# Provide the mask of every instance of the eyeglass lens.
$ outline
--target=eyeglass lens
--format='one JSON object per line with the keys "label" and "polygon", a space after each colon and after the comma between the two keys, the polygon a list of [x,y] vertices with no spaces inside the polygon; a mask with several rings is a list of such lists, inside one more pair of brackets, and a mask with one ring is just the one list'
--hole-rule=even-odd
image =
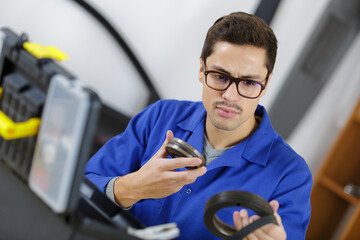
{"label": "eyeglass lens", "polygon": [[262,90],[262,88],[260,84],[255,82],[256,81],[249,80],[243,79],[245,80],[239,80],[238,82],[235,80],[231,80],[226,76],[219,73],[213,72],[208,72],[206,82],[209,87],[215,90],[217,90],[222,91],[226,89],[230,86],[232,82],[236,82],[237,83],[237,87],[239,94],[246,97],[255,98],[259,96]]}

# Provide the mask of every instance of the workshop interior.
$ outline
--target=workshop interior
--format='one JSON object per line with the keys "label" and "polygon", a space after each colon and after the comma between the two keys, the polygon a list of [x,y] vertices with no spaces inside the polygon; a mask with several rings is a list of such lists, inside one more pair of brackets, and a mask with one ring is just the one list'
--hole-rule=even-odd
{"label": "workshop interior", "polygon": [[[285,1],[277,0],[201,0],[195,1],[137,0],[131,1],[57,0],[50,1],[32,0],[0,0],[0,172],[1,186],[0,209],[0,239],[172,239],[182,234],[174,223],[152,226],[146,226],[110,200],[83,176],[84,166],[89,158],[112,137],[122,132],[132,117],[151,104],[161,99],[201,100],[201,85],[197,78],[201,47],[207,30],[218,17],[236,11],[248,12],[264,19],[273,29],[278,39],[278,54],[273,76],[266,94],[259,103],[267,108],[274,129],[307,161],[313,176],[313,186],[311,198],[312,211],[306,239],[360,239],[360,147],[360,0]],[[220,239],[237,239],[227,235],[219,234]],[[273,214],[265,209],[258,210],[265,216]],[[206,219],[212,219],[214,213],[206,212]],[[211,200],[215,206],[218,195]]]}

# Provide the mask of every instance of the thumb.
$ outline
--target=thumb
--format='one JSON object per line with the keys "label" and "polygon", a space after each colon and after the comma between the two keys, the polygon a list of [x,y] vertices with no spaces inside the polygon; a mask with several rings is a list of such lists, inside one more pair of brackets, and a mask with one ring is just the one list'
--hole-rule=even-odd
{"label": "thumb", "polygon": [[166,147],[166,146],[170,140],[174,137],[173,132],[170,130],[168,130],[166,134],[166,138],[161,147],[156,154],[159,157],[165,157],[167,156]]}
{"label": "thumb", "polygon": [[273,200],[269,202],[269,204],[272,208],[275,214],[278,210],[279,206],[279,202],[277,200]]}
{"label": "thumb", "polygon": [[166,144],[174,137],[173,132],[170,130],[168,130],[166,134],[166,141],[165,139],[166,143]]}
{"label": "thumb", "polygon": [[279,202],[277,200],[273,200],[269,202],[270,206],[273,208],[274,214],[278,223],[282,226],[282,222],[281,218],[277,212],[279,208]]}

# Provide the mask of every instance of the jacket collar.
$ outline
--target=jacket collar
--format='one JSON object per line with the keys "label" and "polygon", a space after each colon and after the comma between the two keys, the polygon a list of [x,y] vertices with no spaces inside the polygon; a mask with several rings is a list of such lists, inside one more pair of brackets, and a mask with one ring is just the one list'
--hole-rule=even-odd
{"label": "jacket collar", "polygon": [[204,131],[206,115],[206,111],[204,107],[203,106],[202,102],[198,102],[197,104],[199,104],[199,109],[196,109],[197,114],[192,114],[187,118],[183,121],[177,124],[177,126],[181,128],[186,131],[187,131],[188,135],[185,135],[184,138],[185,141],[196,149],[202,154],[203,154],[203,143]]}
{"label": "jacket collar", "polygon": [[245,145],[244,151],[242,155],[243,158],[251,162],[256,163],[263,166],[266,166],[272,147],[272,146],[278,135],[274,130],[268,115],[264,107],[259,104],[256,110],[255,115],[259,116],[262,118],[258,129],[248,138],[245,141],[246,147]]}
{"label": "jacket collar", "polygon": [[206,117],[206,111],[202,103],[203,102],[198,102],[195,104],[198,104],[197,114],[192,114],[187,118],[183,121],[178,123],[178,124],[176,125],[184,130],[192,132],[197,128],[200,123],[204,124],[204,121]]}
{"label": "jacket collar", "polygon": [[[208,170],[222,166],[239,167],[243,164],[241,159],[244,159],[248,161],[262,166],[266,166],[273,143],[278,135],[274,130],[268,115],[264,107],[259,104],[254,114],[261,117],[261,121],[257,130],[249,137],[236,145],[227,151],[215,161],[208,165]],[[202,104],[198,114],[193,114],[188,118],[178,124],[179,127],[191,134],[186,141],[202,153],[203,147],[204,127],[206,115],[206,112]]]}

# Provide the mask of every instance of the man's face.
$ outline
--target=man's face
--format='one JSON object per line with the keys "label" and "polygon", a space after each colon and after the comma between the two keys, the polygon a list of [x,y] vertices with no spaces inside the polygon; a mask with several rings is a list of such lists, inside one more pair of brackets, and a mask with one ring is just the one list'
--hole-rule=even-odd
{"label": "man's face", "polygon": [[[232,83],[229,88],[224,91],[217,91],[210,88],[205,84],[205,76],[203,73],[203,61],[201,58],[200,63],[199,79],[203,84],[203,93],[202,98],[204,106],[207,112],[206,128],[215,128],[219,130],[231,131],[236,130],[241,126],[244,128],[251,127],[249,123],[254,121],[254,113],[260,98],[265,94],[266,90],[265,88],[257,99],[250,99],[240,96],[237,91],[235,83]],[[214,45],[213,53],[206,59],[206,70],[214,70],[219,71],[237,78],[249,78],[265,85],[265,79],[267,75],[267,69],[265,65],[266,59],[266,50],[261,48],[250,45],[238,45],[220,41]],[[271,73],[269,79],[271,78]]]}

